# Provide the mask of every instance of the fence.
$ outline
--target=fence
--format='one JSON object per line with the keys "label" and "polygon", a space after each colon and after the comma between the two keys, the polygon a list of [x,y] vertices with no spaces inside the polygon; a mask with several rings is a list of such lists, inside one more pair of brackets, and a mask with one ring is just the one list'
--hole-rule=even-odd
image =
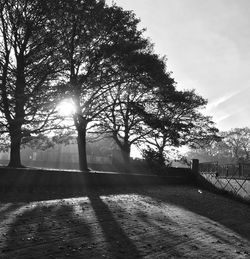
{"label": "fence", "polygon": [[221,165],[216,162],[209,162],[205,163],[199,163],[199,173],[207,180],[211,183],[218,188],[232,193],[245,199],[250,201],[250,164],[246,164],[242,163],[238,164],[225,164]]}

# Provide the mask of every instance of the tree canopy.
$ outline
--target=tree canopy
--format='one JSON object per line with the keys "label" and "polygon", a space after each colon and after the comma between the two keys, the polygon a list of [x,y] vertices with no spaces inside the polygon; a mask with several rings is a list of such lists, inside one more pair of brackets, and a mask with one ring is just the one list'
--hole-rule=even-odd
{"label": "tree canopy", "polygon": [[1,132],[8,132],[10,139],[11,153],[9,166],[21,166],[20,155],[20,147],[22,138],[29,135],[43,131],[50,127],[52,122],[56,123],[54,114],[55,106],[55,99],[57,95],[57,90],[55,85],[60,69],[59,55],[57,53],[57,43],[56,38],[53,34],[53,25],[48,17],[52,17],[49,9],[47,5],[49,1],[44,2],[27,0],[1,0],[0,5],[0,77],[1,81],[0,88],[0,98]]}
{"label": "tree canopy", "polygon": [[156,149],[162,154],[168,145],[179,146],[184,144],[195,145],[202,142],[209,142],[216,137],[217,131],[211,119],[201,114],[199,109],[207,104],[205,100],[193,91],[178,91],[171,73],[167,71],[166,58],[157,56],[154,52],[152,43],[143,36],[144,30],[139,30],[138,25],[140,21],[133,12],[124,10],[115,4],[107,5],[105,1],[91,0],[48,0],[44,1],[32,0],[0,0],[0,22],[1,26],[0,37],[1,50],[0,55],[0,99],[1,133],[9,133],[11,152],[10,166],[21,166],[20,153],[21,144],[30,141],[31,145],[44,141],[48,144],[38,146],[44,148],[51,144],[41,133],[45,130],[62,128],[60,117],[56,112],[56,106],[61,99],[70,98],[74,103],[76,107],[73,118],[78,145],[80,170],[87,170],[86,143],[86,136],[90,129],[100,134],[113,138],[123,153],[125,162],[129,162],[131,145],[145,143]]}

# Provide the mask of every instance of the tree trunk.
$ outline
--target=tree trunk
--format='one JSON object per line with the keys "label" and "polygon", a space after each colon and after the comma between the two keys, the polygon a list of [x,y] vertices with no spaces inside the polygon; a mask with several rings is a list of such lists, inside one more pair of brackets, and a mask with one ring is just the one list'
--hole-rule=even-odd
{"label": "tree trunk", "polygon": [[159,164],[160,162],[160,166],[165,166],[166,158],[165,160],[164,150],[164,146],[160,146],[159,148],[158,146],[158,150],[161,160],[160,158]]}
{"label": "tree trunk", "polygon": [[130,148],[129,144],[125,144],[122,148],[121,146],[121,151],[123,159],[124,167],[124,168],[126,171],[130,171],[131,170],[130,163]]}
{"label": "tree trunk", "polygon": [[121,151],[122,153],[123,161],[125,165],[130,164],[130,152],[127,151],[127,150],[123,150]]}
{"label": "tree trunk", "polygon": [[86,138],[87,124],[85,120],[81,115],[77,115],[77,121],[75,118],[75,124],[78,136],[77,137],[78,150],[79,162],[79,169],[82,171],[89,171],[87,161],[86,142]]}
{"label": "tree trunk", "polygon": [[86,143],[86,131],[82,130],[78,130],[78,134],[77,141],[78,146],[79,164],[79,169],[82,171],[89,171],[87,163]]}
{"label": "tree trunk", "polygon": [[23,165],[21,163],[21,155],[20,151],[21,147],[21,131],[17,132],[17,130],[15,130],[14,134],[12,131],[10,134],[11,141],[10,152],[10,160],[8,166],[8,167],[17,168],[23,167]]}
{"label": "tree trunk", "polygon": [[20,154],[22,135],[22,126],[24,122],[24,118],[25,114],[24,110],[25,98],[26,98],[24,93],[25,85],[25,65],[24,52],[20,50],[20,53],[16,55],[17,66],[16,71],[15,95],[14,97],[15,101],[15,106],[14,110],[15,112],[15,116],[14,120],[9,121],[10,127],[9,131],[10,135],[11,144],[10,151],[10,160],[8,166],[11,167],[23,167],[21,163],[21,154]]}

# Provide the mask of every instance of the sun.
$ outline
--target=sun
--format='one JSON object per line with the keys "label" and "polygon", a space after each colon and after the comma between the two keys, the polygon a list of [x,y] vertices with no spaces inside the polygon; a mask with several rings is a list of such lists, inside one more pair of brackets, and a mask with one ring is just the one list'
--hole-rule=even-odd
{"label": "sun", "polygon": [[62,116],[66,116],[64,117],[71,116],[76,112],[76,107],[72,99],[65,99],[61,101],[58,105],[56,109],[59,115]]}

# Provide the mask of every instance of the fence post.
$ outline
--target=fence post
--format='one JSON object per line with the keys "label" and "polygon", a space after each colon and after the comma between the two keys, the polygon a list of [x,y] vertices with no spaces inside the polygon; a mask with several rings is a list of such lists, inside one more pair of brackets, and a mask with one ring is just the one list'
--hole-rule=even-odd
{"label": "fence post", "polygon": [[191,168],[192,172],[197,176],[199,175],[199,160],[197,159],[192,159],[192,163]]}
{"label": "fence post", "polygon": [[199,180],[199,160],[197,159],[192,159],[191,170],[195,180],[197,183]]}
{"label": "fence post", "polygon": [[243,174],[242,173],[243,169],[242,171],[243,167],[243,164],[241,163],[239,163],[239,176],[240,178]]}

